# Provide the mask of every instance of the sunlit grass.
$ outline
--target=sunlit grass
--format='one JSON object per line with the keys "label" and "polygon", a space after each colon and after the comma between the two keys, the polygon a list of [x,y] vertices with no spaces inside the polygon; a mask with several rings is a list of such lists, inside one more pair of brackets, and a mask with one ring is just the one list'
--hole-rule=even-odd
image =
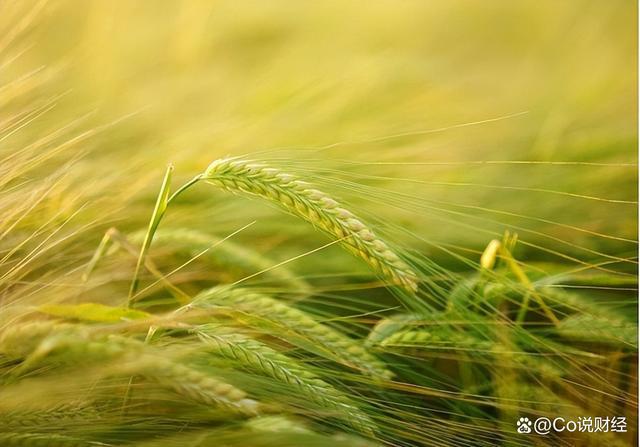
{"label": "sunlit grass", "polygon": [[[637,10],[625,2],[381,2],[369,3],[82,1],[3,2],[0,12],[0,445],[286,446],[547,445],[632,445],[637,435]],[[521,417],[625,416],[628,433],[568,433],[538,437],[517,434],[516,421]],[[252,179],[250,172],[226,192],[195,179],[213,160],[242,156],[288,177]],[[304,180],[304,200],[316,188],[347,212],[335,221],[330,207],[294,200],[301,190],[287,178]],[[387,260],[411,275],[410,288],[388,269]]]}

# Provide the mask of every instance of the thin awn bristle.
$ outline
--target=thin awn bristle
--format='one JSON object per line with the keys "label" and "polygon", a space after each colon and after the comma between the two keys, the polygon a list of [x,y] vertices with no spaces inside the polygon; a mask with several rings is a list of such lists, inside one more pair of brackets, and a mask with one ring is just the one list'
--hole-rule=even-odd
{"label": "thin awn bristle", "polygon": [[[229,240],[224,240],[218,236],[213,235],[194,230],[182,228],[165,228],[157,231],[154,236],[154,243],[158,245],[170,245],[178,251],[185,251],[191,256],[196,256],[208,248],[215,247],[207,252],[206,261],[212,263],[216,268],[226,271],[238,271],[246,276],[257,271],[264,271],[267,278],[283,286],[287,286],[287,290],[291,290],[293,295],[304,296],[310,293],[310,286],[304,280],[285,268],[271,269],[275,262],[256,251]],[[129,240],[133,243],[143,243],[146,231],[139,231],[129,235]]]}
{"label": "thin awn bristle", "polygon": [[277,204],[289,212],[305,220],[335,238],[339,239],[348,250],[368,263],[376,273],[391,280],[394,285],[400,286],[412,293],[416,292],[418,287],[416,274],[385,242],[375,235],[369,227],[329,196],[294,176],[283,172],[278,169],[236,158],[225,158],[213,162],[207,169],[202,177],[203,180],[232,192],[259,196]]}

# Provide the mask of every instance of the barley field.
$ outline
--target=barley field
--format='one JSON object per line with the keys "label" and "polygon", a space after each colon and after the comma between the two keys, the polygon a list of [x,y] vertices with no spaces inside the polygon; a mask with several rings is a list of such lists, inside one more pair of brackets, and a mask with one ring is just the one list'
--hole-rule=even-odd
{"label": "barley field", "polygon": [[0,0],[0,446],[94,446],[189,447],[633,446],[638,438],[638,260],[637,3],[625,0],[409,1],[51,0]]}

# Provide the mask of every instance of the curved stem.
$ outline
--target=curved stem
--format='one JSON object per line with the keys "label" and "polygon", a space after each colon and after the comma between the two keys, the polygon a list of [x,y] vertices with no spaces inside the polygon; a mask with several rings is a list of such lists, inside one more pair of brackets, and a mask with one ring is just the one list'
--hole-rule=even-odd
{"label": "curved stem", "polygon": [[176,190],[168,199],[167,201],[167,205],[179,195],[187,189],[195,184],[200,180],[202,179],[202,174],[199,174]]}

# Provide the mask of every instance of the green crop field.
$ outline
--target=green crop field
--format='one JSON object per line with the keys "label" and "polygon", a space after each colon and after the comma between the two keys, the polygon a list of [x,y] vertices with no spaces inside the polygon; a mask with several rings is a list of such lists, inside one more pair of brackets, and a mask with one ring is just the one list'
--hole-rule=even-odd
{"label": "green crop field", "polygon": [[638,176],[637,3],[626,0],[419,1],[8,0],[0,1],[0,447],[132,446],[191,447],[633,446],[638,437]]}

